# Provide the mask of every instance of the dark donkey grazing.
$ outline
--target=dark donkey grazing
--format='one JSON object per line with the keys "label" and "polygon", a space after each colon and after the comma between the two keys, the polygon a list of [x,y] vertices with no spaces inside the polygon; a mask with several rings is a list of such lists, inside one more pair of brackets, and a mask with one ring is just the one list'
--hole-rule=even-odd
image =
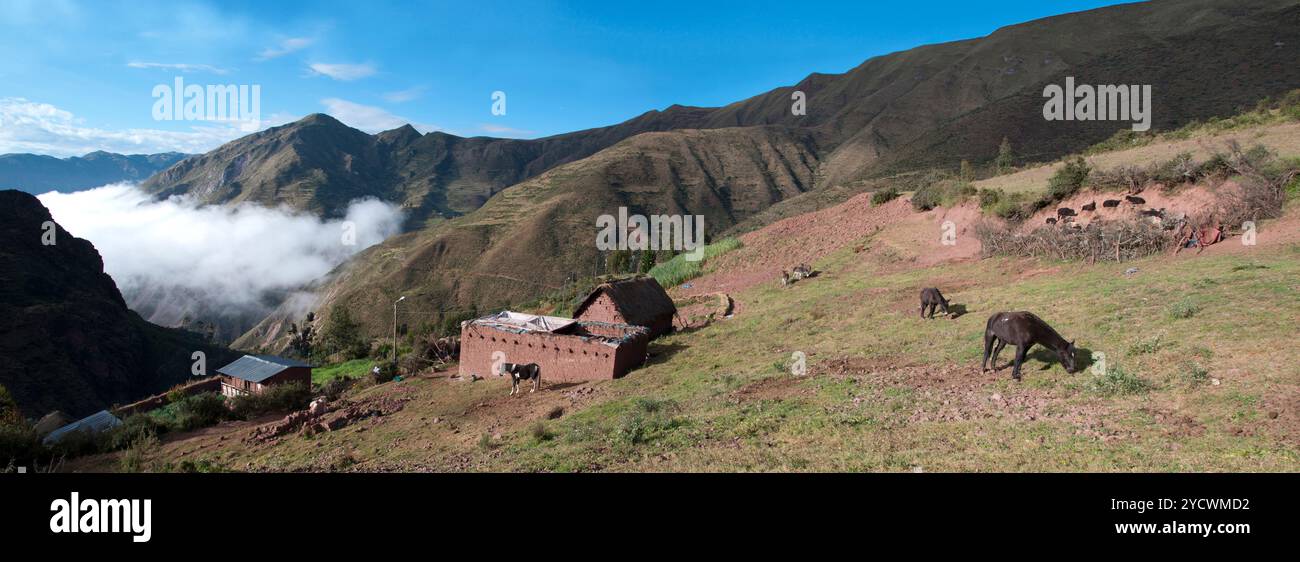
{"label": "dark donkey grazing", "polygon": [[541,376],[540,366],[535,363],[524,364],[506,363],[502,363],[500,367],[500,375],[509,375],[511,378],[511,391],[508,395],[513,395],[518,392],[520,380],[531,380],[533,387],[530,392],[538,390],[540,386]]}
{"label": "dark donkey grazing", "polygon": [[1005,345],[1009,343],[1017,347],[1012,376],[1016,381],[1021,379],[1020,371],[1021,365],[1029,349],[1036,343],[1054,350],[1068,373],[1073,373],[1077,370],[1076,357],[1077,351],[1073,342],[1066,340],[1045,322],[1031,312],[1001,312],[993,314],[987,322],[984,340],[984,349],[981,372],[987,371],[990,362],[996,370],[996,358]]}
{"label": "dark donkey grazing", "polygon": [[950,314],[949,309],[949,302],[941,293],[937,288],[923,288],[920,294],[921,306],[921,318],[927,318],[927,307],[928,309],[928,318],[933,319],[936,308],[940,309],[946,315]]}

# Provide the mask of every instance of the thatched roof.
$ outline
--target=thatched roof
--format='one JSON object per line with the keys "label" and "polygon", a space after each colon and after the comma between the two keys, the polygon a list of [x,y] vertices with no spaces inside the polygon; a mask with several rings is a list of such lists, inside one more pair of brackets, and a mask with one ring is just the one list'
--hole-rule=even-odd
{"label": "thatched roof", "polygon": [[608,294],[627,323],[635,325],[649,326],[665,315],[671,316],[676,313],[675,305],[664,289],[653,277],[641,276],[602,283],[591,292],[575,310],[573,316],[578,319],[590,305],[602,294]]}

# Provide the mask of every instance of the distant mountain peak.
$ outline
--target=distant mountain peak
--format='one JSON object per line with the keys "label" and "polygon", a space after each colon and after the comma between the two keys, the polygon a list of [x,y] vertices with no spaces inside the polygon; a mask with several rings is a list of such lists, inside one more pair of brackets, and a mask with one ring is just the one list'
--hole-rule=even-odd
{"label": "distant mountain peak", "polygon": [[340,126],[346,127],[348,126],[335,118],[325,113],[314,113],[306,116],[290,125],[317,125]]}
{"label": "distant mountain peak", "polygon": [[376,135],[379,141],[390,144],[400,142],[404,143],[414,141],[423,135],[409,123],[391,130],[381,132]]}
{"label": "distant mountain peak", "polygon": [[42,193],[50,191],[72,192],[124,181],[140,182],[190,156],[179,152],[125,155],[98,150],[84,155],[60,158],[45,155],[25,154],[10,154],[0,155],[0,189],[17,189],[30,193]]}

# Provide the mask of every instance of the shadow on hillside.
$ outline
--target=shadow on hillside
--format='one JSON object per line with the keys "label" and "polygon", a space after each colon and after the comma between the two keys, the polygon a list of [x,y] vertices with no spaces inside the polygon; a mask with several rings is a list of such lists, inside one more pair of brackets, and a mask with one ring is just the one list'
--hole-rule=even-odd
{"label": "shadow on hillside", "polygon": [[677,343],[669,344],[660,344],[652,343],[649,348],[648,353],[649,357],[643,366],[650,366],[666,362],[679,352],[690,347],[686,345]]}
{"label": "shadow on hillside", "polygon": [[954,320],[968,313],[969,311],[966,305],[950,303],[948,308],[949,310],[949,317]]}
{"label": "shadow on hillside", "polygon": [[[1026,359],[1034,359],[1044,363],[1038,370],[1047,370],[1061,363],[1055,351],[1037,344],[1029,354]],[[1092,350],[1085,348],[1076,346],[1077,351],[1076,358],[1076,365],[1077,369],[1076,374],[1084,371],[1093,365],[1094,361]],[[1015,349],[1010,348],[1004,351],[1004,355],[1007,351]],[[1015,359],[1013,354],[1011,360]]]}

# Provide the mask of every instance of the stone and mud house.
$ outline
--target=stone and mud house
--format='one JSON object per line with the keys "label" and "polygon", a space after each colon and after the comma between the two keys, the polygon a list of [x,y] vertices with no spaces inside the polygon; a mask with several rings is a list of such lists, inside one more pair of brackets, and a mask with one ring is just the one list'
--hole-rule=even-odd
{"label": "stone and mud house", "polygon": [[618,378],[645,362],[650,336],[644,327],[502,311],[496,314],[464,322],[462,326],[459,373],[464,378],[495,376],[494,366],[504,362],[525,364],[536,363],[540,366],[543,382],[572,382]]}
{"label": "stone and mud house", "polygon": [[260,393],[271,386],[295,383],[311,384],[312,365],[299,361],[270,355],[246,355],[235,361],[216,370],[217,374],[220,378],[222,395],[229,397]]}
{"label": "stone and mud house", "polygon": [[577,320],[641,326],[649,329],[651,339],[669,333],[673,328],[673,319],[677,312],[675,305],[662,286],[653,277],[640,276],[607,282],[596,287],[575,310],[573,316]]}

